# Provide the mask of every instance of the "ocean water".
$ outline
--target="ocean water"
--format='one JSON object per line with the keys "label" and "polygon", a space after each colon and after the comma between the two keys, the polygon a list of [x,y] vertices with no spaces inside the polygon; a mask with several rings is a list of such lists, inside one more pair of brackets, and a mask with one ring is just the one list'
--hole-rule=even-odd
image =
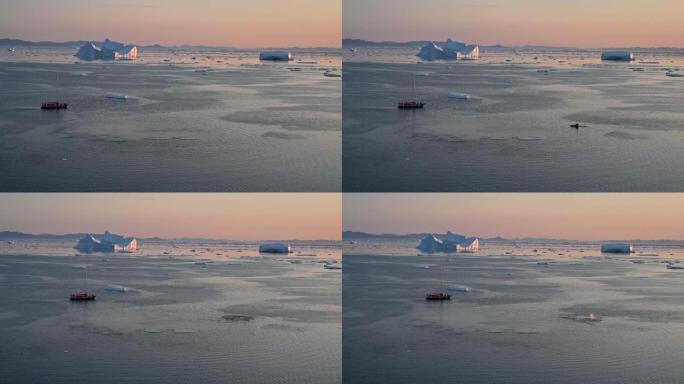
{"label": "ocean water", "polygon": [[[435,255],[415,256],[415,249],[402,255],[382,256],[381,248],[397,253],[402,247],[395,243],[391,245],[376,244],[377,253],[365,254],[345,250],[345,268],[343,274],[343,381],[350,383],[378,383],[453,382],[476,383],[679,383],[684,372],[680,362],[684,356],[681,345],[684,340],[684,307],[682,270],[666,270],[664,262],[669,253],[682,255],[681,246],[661,246],[659,256],[641,251],[635,255],[602,255],[589,244],[566,246],[556,244],[554,251],[576,252],[577,256],[543,256],[496,253],[489,247],[479,254]],[[469,287],[469,292],[451,292],[452,300],[443,302],[426,302],[425,293],[450,285]]]}
{"label": "ocean water", "polygon": [[[684,161],[679,155],[684,147],[684,112],[680,107],[684,101],[684,79],[665,76],[666,70],[679,71],[684,67],[684,52],[652,51],[637,53],[637,61],[630,63],[609,63],[599,61],[599,51],[484,51],[482,60],[471,62],[417,62],[413,51],[385,49],[344,52],[345,81],[343,87],[343,166],[345,191],[675,191],[684,188]],[[403,111],[396,108],[398,101],[416,97],[427,103],[424,110]],[[469,100],[449,99],[449,91],[469,94]],[[585,126],[578,129],[569,126],[577,122]]]}
{"label": "ocean water", "polygon": [[[0,191],[339,191],[341,182],[341,79],[322,76],[325,69],[341,67],[339,51],[331,50],[293,52],[297,60],[289,63],[258,63],[258,51],[205,50],[163,51],[146,52],[137,62],[79,62],[66,50],[34,48],[0,55]],[[51,98],[70,103],[66,111],[41,111],[40,103]],[[123,93],[130,97],[124,101],[107,98],[106,93]]]}
{"label": "ocean water", "polygon": [[[140,253],[76,255],[67,241],[16,241],[1,245],[0,265],[0,382],[102,383],[189,382],[226,383],[341,383],[341,271],[323,269],[322,261],[340,257],[340,246],[335,244],[295,243],[295,253],[288,256],[260,256],[252,244],[231,242],[176,242],[172,244],[147,244]],[[95,302],[69,302],[69,293],[85,289],[97,294]],[[108,285],[126,286],[129,290],[123,293],[106,291]]]}

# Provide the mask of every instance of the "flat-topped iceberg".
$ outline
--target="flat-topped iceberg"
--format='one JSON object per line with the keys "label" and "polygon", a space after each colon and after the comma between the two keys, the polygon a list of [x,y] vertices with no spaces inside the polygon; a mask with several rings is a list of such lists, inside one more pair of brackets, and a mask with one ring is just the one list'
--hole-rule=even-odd
{"label": "flat-topped iceberg", "polygon": [[137,239],[133,237],[126,237],[110,233],[109,231],[105,231],[105,233],[96,237],[92,234],[87,234],[84,238],[80,239],[74,248],[79,251],[84,253],[101,252],[133,252],[137,250]]}
{"label": "flat-topped iceberg", "polygon": [[417,249],[427,253],[444,252],[477,252],[479,249],[479,239],[475,237],[468,237],[448,231],[440,240],[436,235],[431,234],[421,239]]}
{"label": "flat-topped iceberg", "polygon": [[266,61],[288,61],[293,60],[292,54],[289,51],[275,50],[273,51],[264,51],[260,52],[259,59]]}
{"label": "flat-topped iceberg", "polygon": [[417,56],[426,61],[443,60],[475,60],[479,59],[479,45],[470,45],[449,39],[440,45],[435,42],[431,42],[422,47]]}
{"label": "flat-topped iceberg", "polygon": [[259,245],[259,253],[283,253],[287,254],[292,252],[290,245],[283,243],[268,243]]}
{"label": "flat-topped iceberg", "polygon": [[601,245],[601,253],[625,253],[623,254],[635,253],[634,248],[631,244],[623,243],[609,243]]}
{"label": "flat-topped iceberg", "polygon": [[613,50],[606,50],[608,51],[603,51],[601,56],[601,60],[612,61],[631,61],[635,60],[634,54],[629,51]]}

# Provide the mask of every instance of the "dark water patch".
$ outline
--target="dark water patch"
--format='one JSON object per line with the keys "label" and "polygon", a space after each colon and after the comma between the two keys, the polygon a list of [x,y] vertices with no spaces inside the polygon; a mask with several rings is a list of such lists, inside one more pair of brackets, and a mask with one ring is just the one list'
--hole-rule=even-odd
{"label": "dark water patch", "polygon": [[309,322],[314,323],[341,322],[341,316],[340,312],[319,310],[290,308],[273,304],[265,305],[237,304],[229,307],[220,309],[222,312],[231,313],[240,313],[255,317],[262,317],[279,318],[285,321],[292,322]]}
{"label": "dark water patch", "polygon": [[222,320],[223,319],[230,322],[249,322],[255,320],[255,317],[249,315],[239,314],[226,314],[222,316]]}
{"label": "dark water patch", "polygon": [[305,136],[301,135],[288,133],[284,132],[276,132],[272,131],[263,134],[262,137],[267,137],[280,139],[287,140],[300,140],[305,138]]}

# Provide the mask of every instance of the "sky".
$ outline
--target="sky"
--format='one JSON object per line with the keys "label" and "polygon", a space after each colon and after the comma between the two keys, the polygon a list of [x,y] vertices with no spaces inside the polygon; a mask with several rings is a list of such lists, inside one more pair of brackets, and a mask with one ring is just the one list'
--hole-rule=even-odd
{"label": "sky", "polygon": [[189,237],[234,240],[339,240],[341,236],[341,195],[337,193],[275,193],[185,194],[121,193],[45,194],[22,193],[18,194],[0,194],[0,231],[17,231],[36,234],[43,233],[61,234],[70,233],[101,233],[107,230],[120,234],[141,237],[151,237],[174,238]]}
{"label": "sky", "polygon": [[684,1],[678,0],[443,0],[343,0],[343,36],[347,38],[358,38],[377,41],[444,40],[448,37],[461,41],[483,45],[501,44],[510,46],[541,45],[591,48],[610,47],[684,47]]}
{"label": "sky", "polygon": [[15,38],[34,41],[103,40],[107,37],[117,41],[142,45],[160,44],[168,46],[193,45],[251,48],[268,47],[339,47],[341,43],[341,0],[104,0],[2,0],[0,4],[0,38]]}
{"label": "sky", "polygon": [[448,230],[468,236],[518,238],[531,237],[555,239],[586,240],[684,240],[684,194],[579,193],[571,194],[554,193],[540,194],[525,194],[511,193],[489,194],[484,193],[444,194],[421,193],[417,194],[345,194],[343,198],[343,229],[375,233],[394,233],[399,234],[433,232],[442,234]]}

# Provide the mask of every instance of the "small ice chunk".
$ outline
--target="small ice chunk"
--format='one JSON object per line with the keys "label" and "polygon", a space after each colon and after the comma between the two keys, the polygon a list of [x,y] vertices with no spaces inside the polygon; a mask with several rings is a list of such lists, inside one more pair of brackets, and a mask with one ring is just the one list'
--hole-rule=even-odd
{"label": "small ice chunk", "polygon": [[449,92],[447,96],[451,99],[467,100],[471,97],[470,96],[464,93],[454,92]]}

